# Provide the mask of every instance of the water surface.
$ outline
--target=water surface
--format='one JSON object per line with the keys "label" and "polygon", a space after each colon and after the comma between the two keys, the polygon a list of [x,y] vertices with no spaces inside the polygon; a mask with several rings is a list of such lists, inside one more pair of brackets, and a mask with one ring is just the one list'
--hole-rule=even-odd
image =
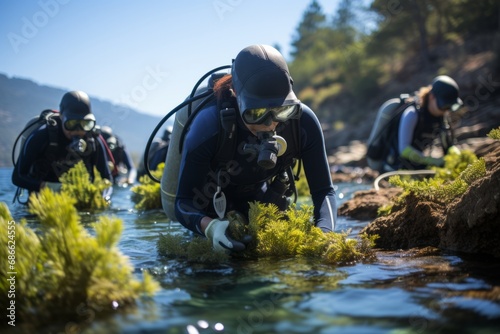
{"label": "water surface", "polygon": [[[114,215],[123,220],[124,228],[119,244],[120,250],[128,256],[139,279],[144,271],[149,271],[160,284],[162,289],[153,297],[138,300],[137,305],[126,308],[118,307],[114,314],[102,314],[97,310],[80,322],[67,323],[63,320],[49,328],[42,328],[39,332],[65,333],[71,330],[77,333],[351,333],[500,333],[500,276],[500,260],[437,251],[424,256],[414,256],[416,252],[400,251],[378,251],[374,262],[335,267],[324,265],[319,262],[293,259],[277,261],[270,259],[250,261],[237,261],[223,265],[189,264],[182,261],[162,257],[157,254],[156,245],[159,233],[186,233],[180,224],[168,221],[160,210],[141,212],[134,209],[129,188],[115,188],[111,208],[100,214]],[[15,189],[10,182],[11,168],[0,168],[0,201],[6,202],[16,220],[28,216],[25,207],[11,202]],[[339,217],[337,231],[350,230],[354,238],[369,221],[357,221]],[[337,194],[341,203],[350,197],[354,191],[370,188],[365,184],[338,184]],[[84,222],[95,222],[96,216],[84,215]],[[487,295],[497,290],[496,300]]]}

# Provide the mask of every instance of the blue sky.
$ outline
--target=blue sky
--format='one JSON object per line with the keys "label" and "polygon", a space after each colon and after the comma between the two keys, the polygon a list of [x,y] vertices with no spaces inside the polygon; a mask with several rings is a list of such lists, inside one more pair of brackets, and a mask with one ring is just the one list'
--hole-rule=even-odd
{"label": "blue sky", "polygon": [[[97,0],[2,0],[0,7],[0,74],[30,79],[38,83],[68,90],[82,90],[94,97],[130,106],[144,112],[160,116],[165,114],[183,100],[201,75],[218,66],[229,64],[241,49],[252,44],[262,44],[279,45],[285,57],[288,58],[291,40],[302,17],[311,0],[200,0],[175,1],[155,0],[138,1]],[[326,15],[331,16],[340,0],[319,0]],[[40,107],[57,108],[57,105]]]}

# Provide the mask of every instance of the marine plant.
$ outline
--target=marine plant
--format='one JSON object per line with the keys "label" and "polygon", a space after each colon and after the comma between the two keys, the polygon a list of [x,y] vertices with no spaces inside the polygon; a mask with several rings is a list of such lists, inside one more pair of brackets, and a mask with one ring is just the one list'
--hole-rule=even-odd
{"label": "marine plant", "polygon": [[489,137],[493,139],[500,140],[500,127],[493,129],[486,135]]}
{"label": "marine plant", "polygon": [[274,204],[250,203],[248,231],[255,243],[249,249],[259,257],[287,258],[296,257],[318,259],[331,265],[345,264],[369,258],[373,255],[372,248],[377,236],[360,235],[360,239],[348,238],[349,231],[339,233],[331,232],[325,233],[313,224],[313,207],[309,205],[303,205],[299,208],[293,206],[285,212],[280,212]]}
{"label": "marine plant", "polygon": [[[237,240],[242,240],[246,234],[251,236],[251,241],[244,252],[231,254],[235,257],[244,258],[299,258],[316,259],[325,263],[334,265],[350,263],[370,258],[373,254],[372,249],[377,236],[361,235],[359,240],[348,237],[350,231],[339,233],[330,232],[326,233],[313,225],[313,213],[312,206],[303,205],[299,208],[293,206],[285,212],[280,211],[274,204],[250,203],[248,224],[242,223],[241,216],[230,214],[228,218],[230,222],[230,235]],[[157,246],[160,255],[183,258],[195,262],[219,262],[229,260],[228,255],[218,256],[219,252],[213,251],[209,240],[202,238],[187,238],[181,235],[160,235]]]}
{"label": "marine plant", "polygon": [[[135,208],[139,210],[145,210],[160,209],[162,208],[161,199],[161,187],[160,183],[154,181],[147,175],[143,175],[145,176],[141,176],[139,180],[140,184],[135,186],[131,188],[132,194],[131,199],[135,204]],[[152,171],[152,173],[157,179],[161,179],[163,172],[164,167],[165,163],[160,163],[155,171]]]}
{"label": "marine plant", "polygon": [[[95,311],[107,311],[133,303],[142,294],[151,295],[158,289],[158,285],[148,273],[144,272],[142,281],[134,277],[133,268],[126,257],[118,250],[117,245],[122,229],[122,221],[116,218],[101,216],[93,226],[94,231],[91,235],[82,225],[75,204],[75,199],[62,193],[55,193],[48,189],[42,189],[39,193],[30,197],[29,212],[35,216],[39,222],[36,232],[28,226],[24,218],[19,222],[14,222],[5,203],[0,203],[0,226],[6,232],[9,226],[14,225],[15,232],[11,241],[15,241],[15,260],[11,271],[16,271],[16,311],[20,318],[27,322],[39,323],[53,319],[78,316],[82,307],[90,307]],[[8,287],[5,283],[5,272],[1,271],[0,293],[3,299],[7,294]],[[9,240],[6,233],[0,233],[1,244],[7,245]],[[8,247],[0,247],[1,258],[8,258]]]}
{"label": "marine plant", "polygon": [[94,177],[93,182],[82,160],[60,177],[60,180],[62,184],[61,191],[75,199],[75,207],[79,210],[93,210],[104,209],[110,205],[109,199],[105,199],[103,196],[103,192],[108,188],[112,186],[109,180],[103,179],[95,166],[93,171]]}
{"label": "marine plant", "polygon": [[464,151],[459,154],[448,154],[445,158],[445,166],[442,168],[436,168],[436,173],[434,177],[422,180],[404,180],[399,176],[394,176],[389,179],[390,184],[403,188],[404,192],[400,197],[398,201],[402,201],[407,194],[411,192],[419,198],[434,201],[445,204],[449,203],[456,198],[464,193],[472,182],[482,177],[486,174],[486,165],[483,158],[478,159],[472,152]]}

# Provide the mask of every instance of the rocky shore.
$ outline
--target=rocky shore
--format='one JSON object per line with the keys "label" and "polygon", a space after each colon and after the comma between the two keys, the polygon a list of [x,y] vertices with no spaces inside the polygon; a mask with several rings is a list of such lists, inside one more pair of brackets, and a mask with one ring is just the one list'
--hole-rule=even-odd
{"label": "rocky shore", "polygon": [[[372,189],[355,193],[352,198],[339,207],[338,215],[361,220],[372,220],[361,233],[378,234],[377,247],[388,250],[434,247],[442,249],[473,254],[482,254],[500,258],[500,142],[486,137],[468,139],[459,144],[459,148],[471,150],[479,157],[484,157],[488,174],[472,184],[465,194],[453,201],[450,205],[444,206],[438,203],[420,200],[411,195],[406,197],[405,202],[387,216],[377,217],[378,209],[396,199],[402,192],[400,188],[389,187],[378,190]],[[372,182],[378,174],[363,166],[365,149],[362,143],[354,142],[352,146],[339,149],[337,153],[330,157],[330,163],[334,166],[332,176],[334,182],[343,182],[359,178],[366,182]]]}

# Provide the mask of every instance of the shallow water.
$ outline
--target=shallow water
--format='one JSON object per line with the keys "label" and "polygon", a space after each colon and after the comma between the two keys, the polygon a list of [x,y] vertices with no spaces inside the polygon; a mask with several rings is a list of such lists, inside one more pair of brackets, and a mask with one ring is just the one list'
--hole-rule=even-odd
{"label": "shallow water", "polygon": [[[154,297],[140,300],[136,306],[125,308],[118,307],[115,314],[100,314],[98,310],[79,323],[61,322],[38,332],[66,333],[72,329],[74,333],[346,333],[500,333],[499,275],[500,261],[443,252],[433,252],[429,255],[415,256],[415,252],[378,252],[374,263],[360,263],[347,266],[333,267],[314,262],[294,259],[278,261],[267,259],[255,261],[241,261],[219,266],[199,264],[194,265],[157,256],[156,245],[159,233],[185,232],[178,223],[167,222],[161,211],[139,212],[133,208],[128,188],[115,188],[112,206],[102,214],[118,216],[124,223],[124,230],[119,243],[120,250],[129,257],[139,278],[144,270],[148,270],[161,285],[161,289]],[[11,168],[0,168],[0,201],[7,202],[15,220],[27,216],[24,206],[11,204],[15,188],[10,183]],[[351,229],[353,238],[369,222],[350,220],[340,217],[336,231]],[[353,192],[371,187],[363,184],[338,184],[339,203],[349,198]],[[487,299],[484,294],[496,290],[496,301]],[[95,222],[95,216],[83,216],[86,222]]]}

